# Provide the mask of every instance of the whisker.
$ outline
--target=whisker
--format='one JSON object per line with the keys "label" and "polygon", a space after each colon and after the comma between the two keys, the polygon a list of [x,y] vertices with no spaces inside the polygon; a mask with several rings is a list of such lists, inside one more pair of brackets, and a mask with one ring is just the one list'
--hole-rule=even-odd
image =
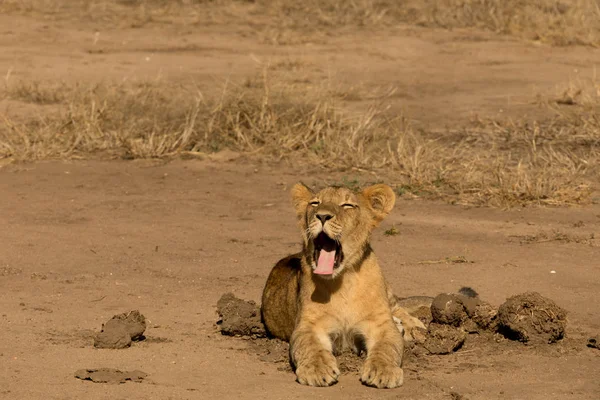
{"label": "whisker", "polygon": [[310,239],[314,238],[313,237],[312,232],[310,228],[311,227],[307,228],[305,232],[307,237]]}

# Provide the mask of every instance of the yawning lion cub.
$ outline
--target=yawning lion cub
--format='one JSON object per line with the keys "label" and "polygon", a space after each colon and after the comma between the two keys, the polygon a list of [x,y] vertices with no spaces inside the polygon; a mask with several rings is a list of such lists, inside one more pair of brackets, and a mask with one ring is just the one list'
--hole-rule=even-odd
{"label": "yawning lion cub", "polygon": [[[369,241],[371,232],[393,208],[395,201],[394,191],[387,185],[379,184],[368,187],[359,193],[340,187],[327,187],[316,194],[300,182],[293,187],[292,196],[303,238],[303,251],[280,260],[270,273],[262,296],[262,317],[269,334],[290,342],[290,356],[299,382],[310,386],[328,386],[335,383],[340,373],[333,352],[347,346],[356,351],[366,350],[367,354],[360,378],[363,383],[380,388],[394,388],[403,384],[402,358],[405,338],[409,338],[414,326],[423,326],[421,322],[396,305],[396,300],[387,286]],[[394,317],[402,321],[402,326],[397,327]]]}

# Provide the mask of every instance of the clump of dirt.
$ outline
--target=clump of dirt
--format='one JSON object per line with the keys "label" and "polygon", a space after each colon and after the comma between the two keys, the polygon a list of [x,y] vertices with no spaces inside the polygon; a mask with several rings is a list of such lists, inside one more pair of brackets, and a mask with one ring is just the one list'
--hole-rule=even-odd
{"label": "clump of dirt", "polygon": [[435,323],[431,323],[428,328],[426,338],[422,346],[432,354],[448,354],[457,350],[462,346],[466,339],[467,335],[465,331],[459,327],[443,324]]}
{"label": "clump of dirt", "polygon": [[431,306],[432,320],[439,324],[443,324],[455,326],[460,326],[468,317],[463,303],[460,296],[456,294],[447,294],[443,293],[435,297]]}
{"label": "clump of dirt", "polygon": [[120,349],[129,347],[133,341],[139,341],[144,339],[143,334],[146,328],[146,319],[137,309],[129,312],[115,315],[103,325],[101,332],[94,337],[94,347],[99,348]]}
{"label": "clump of dirt", "polygon": [[[524,342],[547,343],[553,343],[563,338],[565,334],[566,320],[566,311],[556,305],[553,301],[534,292],[526,293],[509,298],[498,310],[490,304],[480,299],[477,293],[469,288],[462,288],[459,293],[453,294],[444,293],[435,297],[431,305],[432,324],[426,334],[424,345],[429,350],[428,346],[435,350],[435,354],[446,354],[455,337],[450,329],[441,330],[441,326],[453,327],[468,333],[500,333],[509,339]],[[443,346],[436,343],[442,341]]]}
{"label": "clump of dirt", "polygon": [[232,336],[248,336],[257,338],[266,336],[266,332],[261,320],[260,307],[253,301],[247,301],[237,298],[233,293],[226,293],[217,301],[217,311],[220,318],[217,324],[220,325],[221,334]]}
{"label": "clump of dirt", "polygon": [[500,331],[509,339],[518,340],[522,342],[541,343],[553,343],[561,339],[565,336],[565,330],[567,322],[566,315],[566,311],[558,306],[554,301],[543,296],[536,292],[527,292],[522,294],[510,297],[507,301],[500,306],[498,311],[499,327]]}
{"label": "clump of dirt", "polygon": [[587,343],[587,347],[599,349],[600,351],[600,334],[598,335],[596,335],[588,339]]}
{"label": "clump of dirt", "polygon": [[486,302],[480,301],[475,307],[472,314],[469,315],[474,323],[481,329],[493,332],[497,331],[498,321],[497,316],[498,312],[492,305]]}
{"label": "clump of dirt", "polygon": [[497,312],[494,307],[488,303],[481,300],[473,289],[469,288],[463,288],[456,294],[448,294],[444,293],[435,297],[431,306],[431,313],[433,322],[456,327],[461,327],[466,331],[472,333],[486,331],[495,331],[497,327]]}
{"label": "clump of dirt", "polygon": [[74,376],[79,379],[84,380],[88,380],[97,383],[110,383],[115,384],[124,383],[128,381],[137,382],[141,382],[147,375],[145,372],[137,370],[131,371],[121,371],[117,369],[109,368],[100,368],[98,369],[82,369],[75,372]]}
{"label": "clump of dirt", "polygon": [[143,339],[143,334],[145,331],[147,325],[145,316],[141,314],[138,310],[134,310],[127,313],[124,313],[113,316],[112,320],[119,321],[121,325],[125,327],[127,331],[130,335],[133,341],[138,341]]}

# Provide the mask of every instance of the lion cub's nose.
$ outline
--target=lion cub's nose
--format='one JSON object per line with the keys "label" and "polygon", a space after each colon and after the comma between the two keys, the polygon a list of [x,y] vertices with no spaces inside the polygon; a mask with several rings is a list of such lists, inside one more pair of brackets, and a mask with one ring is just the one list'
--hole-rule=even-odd
{"label": "lion cub's nose", "polygon": [[334,215],[328,212],[318,212],[316,215],[316,216],[322,223],[324,225],[326,221],[332,218],[333,216]]}

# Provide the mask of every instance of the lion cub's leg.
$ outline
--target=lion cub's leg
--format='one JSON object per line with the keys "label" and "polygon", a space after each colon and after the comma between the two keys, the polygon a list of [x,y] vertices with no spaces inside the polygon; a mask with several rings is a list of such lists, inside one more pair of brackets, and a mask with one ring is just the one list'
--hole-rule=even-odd
{"label": "lion cub's leg", "polygon": [[401,367],[404,347],[404,343],[402,335],[390,317],[386,314],[374,320],[365,321],[359,329],[364,336],[367,353],[367,357],[362,369],[360,379],[364,384],[380,388],[394,388],[403,385],[403,371]]}
{"label": "lion cub's leg", "polygon": [[312,386],[329,386],[337,382],[340,372],[335,358],[332,352],[332,342],[327,332],[318,329],[310,324],[306,323],[298,326],[294,331],[290,340],[290,354],[292,362],[295,367],[295,372],[299,383]]}
{"label": "lion cub's leg", "polygon": [[[415,339],[415,328],[419,328],[426,329],[426,328],[422,321],[410,314],[408,310],[400,306],[398,297],[394,295],[389,288],[387,293],[393,317],[401,322],[399,325],[396,320],[398,330],[401,332],[405,341],[411,341]],[[428,307],[430,306],[425,303],[418,303],[414,303],[419,306],[424,305]]]}

